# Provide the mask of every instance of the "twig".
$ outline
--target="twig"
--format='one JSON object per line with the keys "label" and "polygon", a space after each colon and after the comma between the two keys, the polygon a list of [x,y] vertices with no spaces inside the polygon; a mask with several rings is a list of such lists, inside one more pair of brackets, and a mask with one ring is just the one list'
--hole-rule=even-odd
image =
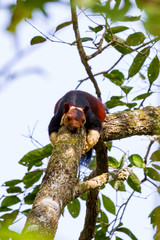
{"label": "twig", "polygon": [[147,160],[150,150],[152,146],[155,141],[156,140],[151,140],[148,147],[146,154],[144,158],[144,163],[147,164]]}
{"label": "twig", "polygon": [[89,60],[93,58],[99,54],[107,48],[112,45],[114,41],[111,40],[107,45],[102,48],[102,46],[100,45],[97,51],[92,54],[93,55],[87,56],[87,60]]}
{"label": "twig", "polygon": [[77,187],[76,185],[74,191],[74,195],[75,197],[79,196],[90,189],[94,189],[98,187],[100,187],[107,183],[109,183],[113,181],[123,181],[127,179],[130,175],[132,173],[132,169],[128,167],[126,167],[122,169],[118,169],[111,171],[113,172],[104,173],[91,179],[84,182],[78,182]]}
{"label": "twig", "polygon": [[[94,77],[100,75],[104,74],[108,74],[121,60],[125,55],[123,53],[120,58],[112,65],[114,66],[112,66],[106,71],[104,71],[94,74]],[[82,83],[90,78],[88,77],[85,78],[81,80],[79,80],[79,83],[76,88],[77,89],[81,84]]]}
{"label": "twig", "polygon": [[[112,229],[110,233],[111,236],[109,237],[112,237],[115,231],[115,229],[116,231],[121,222],[125,212],[126,208],[128,204],[128,203],[133,195],[135,191],[133,191],[130,195],[126,202],[122,204],[119,208],[117,212],[116,217],[113,221],[113,225]],[[119,222],[115,228],[116,221],[117,223],[118,216],[120,212],[120,211],[123,207],[122,213],[119,219]],[[112,223],[111,221],[111,223],[110,226]]]}

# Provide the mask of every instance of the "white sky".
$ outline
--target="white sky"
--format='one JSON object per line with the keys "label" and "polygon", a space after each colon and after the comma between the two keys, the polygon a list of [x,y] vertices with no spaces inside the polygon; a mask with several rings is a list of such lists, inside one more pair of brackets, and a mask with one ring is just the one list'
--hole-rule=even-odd
{"label": "white sky", "polygon": [[[23,177],[26,169],[17,163],[27,152],[34,149],[33,143],[22,135],[28,135],[28,127],[32,131],[36,124],[34,136],[43,146],[49,143],[47,128],[50,120],[52,116],[55,103],[64,93],[77,86],[77,81],[86,77],[85,71],[81,63],[76,48],[61,44],[56,44],[49,42],[35,46],[30,46],[30,41],[32,37],[40,34],[28,24],[24,22],[19,25],[17,34],[17,38],[15,41],[12,35],[4,30],[8,20],[8,13],[1,10],[0,15],[1,28],[0,41],[1,56],[0,59],[0,71],[16,53],[17,49],[28,49],[31,53],[20,59],[6,72],[6,75],[12,73],[31,68],[38,68],[42,71],[40,75],[36,74],[25,74],[13,81],[8,82],[4,84],[4,78],[0,78],[0,117],[1,121],[0,128],[1,158],[0,179],[0,185],[5,181]],[[147,200],[135,198],[129,203],[123,225],[134,230],[136,225],[136,235],[139,240],[148,240],[152,239],[152,229],[149,223],[148,216],[151,211],[156,200],[157,195],[153,194]],[[70,15],[66,12],[66,8],[57,4],[52,7],[50,6],[49,10],[51,19],[47,19],[36,13],[32,23],[45,33],[53,33],[57,24],[70,20]],[[74,219],[65,210],[65,217],[61,218],[59,227],[55,240],[65,239],[66,240],[76,240],[83,225],[85,211],[85,207],[83,202],[80,218]],[[138,137],[134,137],[129,144],[128,140],[115,141],[114,145],[121,147],[130,154],[135,153],[138,149],[143,157],[146,152],[148,144],[145,138],[137,143]],[[108,49],[106,53],[102,54],[104,58],[103,62],[97,59],[94,65],[94,71],[98,72],[110,67],[115,60],[115,53]],[[103,82],[99,79],[98,83],[102,91],[102,95],[103,101],[107,101],[111,95],[111,91],[118,92],[117,88],[113,89],[113,85],[108,82],[110,81]],[[63,31],[59,32],[58,36],[67,39],[72,42],[73,38],[73,34],[70,27]],[[85,82],[80,88],[95,95],[94,89],[91,83]],[[158,98],[154,97],[146,104],[150,105],[153,104],[158,105]],[[107,197],[111,192],[114,200],[116,196],[112,189],[108,187]],[[113,153],[120,159],[122,155],[120,151],[116,150]],[[147,191],[152,192],[151,186],[145,188],[145,196]],[[15,229],[22,228],[21,224],[17,223]],[[129,64],[124,60],[123,64]],[[135,211],[137,208],[139,204],[139,210]],[[114,53],[114,59],[111,58]],[[125,240],[130,239],[126,237]]]}

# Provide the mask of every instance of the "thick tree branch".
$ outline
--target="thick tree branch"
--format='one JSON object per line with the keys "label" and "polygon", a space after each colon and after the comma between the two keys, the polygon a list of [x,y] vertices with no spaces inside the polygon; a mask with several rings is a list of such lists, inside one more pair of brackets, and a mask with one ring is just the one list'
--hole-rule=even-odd
{"label": "thick tree branch", "polygon": [[159,135],[160,133],[160,107],[157,107],[149,106],[140,110],[126,111],[113,114],[106,114],[105,123],[104,121],[102,135],[101,135],[103,142],[104,140],[106,141],[120,139],[136,135]]}
{"label": "thick tree branch", "polygon": [[27,221],[25,227],[23,231],[23,235],[25,239],[33,239],[34,235],[34,240],[37,239],[49,240],[53,239],[57,229],[58,223],[59,218],[63,209],[70,201],[74,199],[73,194],[73,190],[77,183],[78,179],[77,174],[79,163],[82,153],[84,147],[85,131],[82,129],[81,133],[70,134],[63,126],[59,132],[57,142],[53,149],[52,155],[49,161],[48,166],[39,191],[36,197],[32,208],[28,216]]}

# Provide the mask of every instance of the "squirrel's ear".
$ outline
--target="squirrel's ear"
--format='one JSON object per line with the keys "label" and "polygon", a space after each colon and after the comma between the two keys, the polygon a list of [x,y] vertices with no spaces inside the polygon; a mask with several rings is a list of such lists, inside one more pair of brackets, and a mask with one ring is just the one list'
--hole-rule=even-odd
{"label": "squirrel's ear", "polygon": [[64,103],[64,108],[63,113],[67,113],[68,112],[70,107],[69,103]]}
{"label": "squirrel's ear", "polygon": [[84,107],[83,110],[83,111],[86,116],[87,111],[89,110],[89,106],[88,105]]}

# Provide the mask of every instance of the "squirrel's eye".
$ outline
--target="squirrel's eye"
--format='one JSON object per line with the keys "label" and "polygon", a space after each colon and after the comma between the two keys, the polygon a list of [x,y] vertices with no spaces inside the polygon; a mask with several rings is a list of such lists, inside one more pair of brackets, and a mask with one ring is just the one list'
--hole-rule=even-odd
{"label": "squirrel's eye", "polygon": [[67,119],[68,121],[72,119],[71,118],[70,116],[67,116]]}

